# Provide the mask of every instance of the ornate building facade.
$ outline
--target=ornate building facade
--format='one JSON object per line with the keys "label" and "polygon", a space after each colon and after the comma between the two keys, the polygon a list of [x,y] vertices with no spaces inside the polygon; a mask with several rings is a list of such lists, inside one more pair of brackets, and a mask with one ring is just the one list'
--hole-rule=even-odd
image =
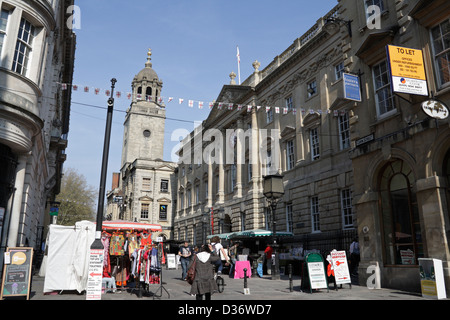
{"label": "ornate building facade", "polygon": [[40,250],[43,228],[49,220],[49,213],[50,204],[59,192],[63,164],[66,158],[67,136],[69,129],[71,90],[61,90],[61,83],[72,83],[75,48],[75,35],[67,23],[69,8],[74,5],[74,0],[44,0],[30,1],[8,0],[0,2],[0,170],[0,222],[1,248],[2,252],[6,247],[29,246]]}
{"label": "ornate building facade", "polygon": [[[206,236],[252,229],[270,229],[271,221],[266,212],[267,204],[262,192],[263,177],[276,171],[284,176],[285,193],[276,210],[277,231],[291,231],[298,244],[306,244],[304,236],[324,235],[335,231],[352,230],[358,236],[361,252],[359,279],[361,284],[367,283],[369,267],[376,265],[380,268],[381,286],[420,292],[419,258],[435,258],[443,261],[447,292],[450,287],[449,261],[450,195],[450,135],[449,118],[434,119],[425,113],[421,103],[437,98],[442,105],[450,106],[450,46],[450,4],[444,0],[425,1],[377,0],[340,0],[337,5],[266,67],[260,71],[258,61],[254,63],[255,71],[239,86],[232,82],[223,87],[208,118],[184,140],[179,152],[178,193],[174,230],[175,239],[188,239],[195,244],[206,242]],[[422,95],[393,92],[387,44],[422,51],[428,93]],[[359,78],[361,101],[351,100],[345,97],[343,72]],[[350,249],[341,243],[339,249]],[[240,140],[239,130],[245,132]]]}

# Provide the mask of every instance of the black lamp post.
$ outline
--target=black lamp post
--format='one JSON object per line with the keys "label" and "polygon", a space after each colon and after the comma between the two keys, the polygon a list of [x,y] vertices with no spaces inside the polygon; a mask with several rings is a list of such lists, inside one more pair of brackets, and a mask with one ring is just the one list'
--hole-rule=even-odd
{"label": "black lamp post", "polygon": [[272,280],[276,280],[280,279],[279,265],[279,261],[277,253],[277,248],[278,246],[276,234],[276,215],[275,213],[277,205],[279,201],[284,194],[283,176],[278,174],[274,175],[269,175],[264,177],[263,193],[267,200],[268,200],[272,215],[272,226],[273,248],[274,260],[272,263]]}

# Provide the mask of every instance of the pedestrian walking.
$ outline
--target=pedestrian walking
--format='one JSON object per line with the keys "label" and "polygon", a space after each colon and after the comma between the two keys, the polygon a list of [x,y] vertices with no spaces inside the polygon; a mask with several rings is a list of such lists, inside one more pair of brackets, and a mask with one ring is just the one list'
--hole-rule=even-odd
{"label": "pedestrian walking", "polygon": [[183,245],[179,249],[178,255],[181,257],[180,260],[182,268],[182,280],[185,280],[188,268],[190,262],[190,258],[192,254],[192,250],[190,246],[189,248],[189,244],[188,241],[185,241]]}
{"label": "pedestrian walking", "polygon": [[219,256],[219,260],[216,262],[216,266],[218,266],[218,272],[217,272],[219,275],[222,274],[223,266],[223,261],[227,263],[229,263],[229,258],[222,245],[220,242],[220,238],[218,236],[214,236],[211,240],[212,249],[215,253],[215,254]]}
{"label": "pedestrian walking", "polygon": [[189,269],[195,261],[195,277],[193,282],[191,286],[191,295],[196,295],[196,300],[203,300],[203,296],[205,296],[205,300],[211,300],[211,295],[213,292],[218,290],[217,284],[214,278],[214,266],[217,261],[220,261],[220,256],[216,255],[212,250],[212,245],[207,245],[209,246],[203,245],[199,253],[192,259]]}
{"label": "pedestrian walking", "polygon": [[355,239],[354,237],[353,241],[350,246],[350,274],[354,276],[356,276],[358,272],[358,267],[360,259],[360,252],[359,243],[356,237]]}

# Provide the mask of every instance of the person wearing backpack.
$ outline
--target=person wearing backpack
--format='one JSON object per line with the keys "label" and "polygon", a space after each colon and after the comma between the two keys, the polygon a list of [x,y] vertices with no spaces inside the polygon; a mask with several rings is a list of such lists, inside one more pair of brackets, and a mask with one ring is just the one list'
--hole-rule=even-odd
{"label": "person wearing backpack", "polygon": [[216,262],[216,266],[218,266],[218,275],[222,274],[223,266],[223,262],[221,261],[226,261],[224,262],[229,263],[229,258],[221,243],[220,244],[220,239],[218,236],[214,236],[211,240],[211,243],[212,249],[215,253],[220,259]]}

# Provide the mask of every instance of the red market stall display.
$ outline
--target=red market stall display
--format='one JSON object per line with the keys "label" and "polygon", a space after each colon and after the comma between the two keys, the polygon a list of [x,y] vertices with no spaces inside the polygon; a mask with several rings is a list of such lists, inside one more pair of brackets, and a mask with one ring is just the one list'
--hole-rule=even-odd
{"label": "red market stall display", "polygon": [[[128,285],[135,283],[130,287],[146,287],[150,284],[160,284],[160,277],[161,263],[165,262],[162,246],[152,241],[152,233],[162,231],[161,225],[121,221],[103,221],[101,240],[104,247],[103,266],[103,274],[104,290],[108,285],[113,292],[118,289],[128,289]],[[96,224],[88,221],[81,221],[72,227],[50,225],[47,241],[47,253],[40,271],[45,274],[44,293],[58,292],[75,290],[79,292],[85,291],[87,285],[90,247],[95,238]]]}
{"label": "red market stall display", "polygon": [[165,263],[161,244],[160,246],[152,240],[152,232],[159,232],[162,231],[161,225],[123,221],[104,221],[102,224],[102,234],[101,238],[104,248],[104,255],[103,274],[107,284],[112,283],[112,291],[117,288],[124,289],[130,284],[134,283],[133,288],[139,288],[139,294],[142,287],[147,292],[150,284],[160,284],[161,263]]}

